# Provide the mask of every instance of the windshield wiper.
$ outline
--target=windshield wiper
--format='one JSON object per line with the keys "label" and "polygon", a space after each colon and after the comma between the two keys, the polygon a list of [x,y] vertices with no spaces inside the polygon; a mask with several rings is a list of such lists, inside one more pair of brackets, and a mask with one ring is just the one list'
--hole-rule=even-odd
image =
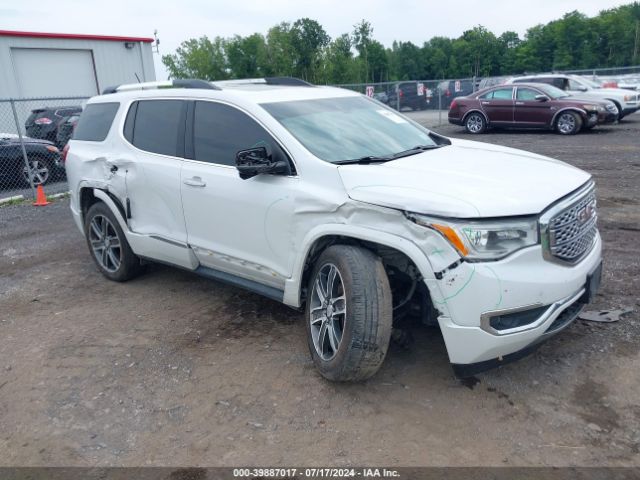
{"label": "windshield wiper", "polygon": [[365,165],[373,163],[380,163],[388,161],[394,158],[391,156],[366,156],[355,159],[339,160],[332,162],[332,163],[340,165],[356,164],[360,164]]}
{"label": "windshield wiper", "polygon": [[339,165],[358,164],[366,165],[373,163],[381,163],[405,157],[423,152],[429,150],[431,150],[446,146],[446,144],[434,145],[419,145],[409,149],[385,156],[366,156],[355,159],[341,160],[331,162]]}
{"label": "windshield wiper", "polygon": [[407,150],[396,153],[391,155],[391,159],[396,159],[405,157],[421,153],[428,150],[432,150],[440,148],[447,145],[445,144],[436,144],[432,145],[419,145]]}

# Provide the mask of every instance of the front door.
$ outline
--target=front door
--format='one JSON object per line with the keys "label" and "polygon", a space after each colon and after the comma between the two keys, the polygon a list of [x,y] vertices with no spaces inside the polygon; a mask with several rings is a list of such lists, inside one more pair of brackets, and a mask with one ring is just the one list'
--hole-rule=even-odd
{"label": "front door", "polygon": [[510,124],[514,121],[513,114],[514,107],[513,92],[513,87],[501,87],[487,93],[480,98],[481,106],[490,123],[495,124]]}
{"label": "front door", "polygon": [[298,181],[296,175],[277,175],[263,174],[242,181],[235,167],[235,156],[238,151],[258,146],[265,146],[275,158],[290,161],[285,152],[274,139],[256,120],[237,108],[213,101],[196,101],[191,104],[193,111],[193,123],[187,138],[193,137],[180,175],[182,197],[188,240],[201,265],[279,289],[283,289],[285,280],[291,273],[290,257],[294,194]]}
{"label": "front door", "polygon": [[[528,87],[517,87],[514,114],[514,122],[521,126],[541,127],[550,125],[555,111],[554,103],[548,97],[541,92]],[[544,95],[547,101],[535,98],[541,95]]]}

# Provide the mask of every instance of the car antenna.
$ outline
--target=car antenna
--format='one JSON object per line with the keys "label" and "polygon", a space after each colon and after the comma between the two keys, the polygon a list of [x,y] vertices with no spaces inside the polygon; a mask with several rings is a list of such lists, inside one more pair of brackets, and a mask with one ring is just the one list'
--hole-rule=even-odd
{"label": "car antenna", "polygon": [[141,81],[137,73],[135,71],[134,74],[139,84],[140,82],[141,84]]}

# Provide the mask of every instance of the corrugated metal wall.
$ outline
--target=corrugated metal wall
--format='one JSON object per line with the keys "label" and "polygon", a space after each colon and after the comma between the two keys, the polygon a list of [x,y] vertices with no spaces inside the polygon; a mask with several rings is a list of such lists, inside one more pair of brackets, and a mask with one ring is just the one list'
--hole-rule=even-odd
{"label": "corrugated metal wall", "polygon": [[[137,83],[136,73],[141,81],[155,81],[155,75],[152,52],[150,43],[134,42],[132,49],[126,49],[124,41],[87,40],[81,39],[32,38],[22,37],[0,36],[0,98],[17,98],[21,97],[20,87],[17,82],[11,52],[11,48],[40,48],[90,50],[93,54],[98,87],[100,91],[106,87],[126,83]],[[41,72],[42,81],[46,83],[47,75],[55,75],[56,71],[46,71]],[[58,65],[62,69],[66,66]]]}

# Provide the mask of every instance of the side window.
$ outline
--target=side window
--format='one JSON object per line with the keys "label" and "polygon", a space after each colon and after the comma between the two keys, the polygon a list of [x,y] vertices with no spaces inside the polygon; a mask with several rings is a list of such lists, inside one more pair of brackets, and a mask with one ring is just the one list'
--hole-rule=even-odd
{"label": "side window", "polygon": [[525,88],[519,87],[516,94],[517,100],[526,101],[534,101],[536,96],[540,94],[536,91],[528,88]]}
{"label": "side window", "polygon": [[142,100],[137,102],[137,106],[134,113],[135,119],[132,133],[127,130],[130,126],[132,111],[136,105],[132,105],[125,121],[125,136],[128,140],[127,132],[131,135],[131,143],[138,148],[148,152],[172,156],[183,156],[182,152],[184,143],[180,138],[184,138],[184,126],[186,115],[186,103],[181,100]]}
{"label": "side window", "polygon": [[512,100],[513,88],[501,88],[493,91],[493,97],[491,97],[495,100]]}
{"label": "side window", "polygon": [[488,100],[493,98],[493,91],[490,91],[480,96],[479,98],[482,99]]}
{"label": "side window", "polygon": [[118,103],[93,103],[87,105],[80,117],[80,119],[73,135],[73,140],[90,141],[95,141],[97,142],[104,141],[108,134],[120,104]]}
{"label": "side window", "polygon": [[577,91],[581,89],[579,88],[584,88],[582,84],[578,82],[573,79],[568,79],[568,86],[569,90]]}
{"label": "side window", "polygon": [[195,101],[195,108],[193,134],[194,150],[194,156],[196,160],[225,165],[235,166],[235,158],[238,151],[255,147],[264,146],[271,151],[275,160],[287,160],[286,155],[266,130],[250,117],[236,108],[220,103],[201,101]]}

